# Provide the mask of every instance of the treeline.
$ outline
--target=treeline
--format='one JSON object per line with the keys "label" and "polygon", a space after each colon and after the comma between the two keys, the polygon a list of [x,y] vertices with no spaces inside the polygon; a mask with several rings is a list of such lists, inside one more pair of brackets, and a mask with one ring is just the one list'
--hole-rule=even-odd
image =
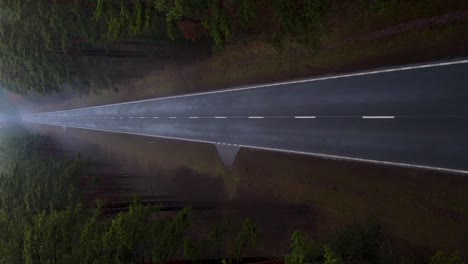
{"label": "treeline", "polygon": [[[106,86],[106,72],[114,62],[111,58],[134,57],[144,56],[137,50],[112,49],[112,44],[132,44],[151,41],[154,36],[159,36],[164,31],[168,39],[185,38],[195,40],[200,34],[201,27],[210,30],[217,46],[224,45],[230,34],[230,25],[222,5],[223,1],[204,0],[190,1],[167,0],[36,0],[0,0],[1,11],[0,16],[2,27],[0,27],[0,84],[15,92],[24,94],[32,91],[42,94],[63,91],[67,86],[81,93],[90,93]],[[183,36],[180,29],[184,30]]]}
{"label": "treeline", "polygon": [[[316,263],[335,264],[352,263],[387,264],[403,264],[422,263],[420,257],[415,260],[410,257],[405,257],[398,254],[394,249],[391,242],[380,224],[372,222],[352,225],[338,231],[327,240],[323,241],[313,239],[305,233],[301,232],[294,232],[291,239],[291,252],[284,257],[285,264],[297,264]],[[425,260],[424,263],[437,264],[463,264],[464,262],[460,256],[456,253],[451,254],[441,251],[437,251],[429,260]],[[419,256],[412,256],[413,258]]]}
{"label": "treeline", "polygon": [[[294,42],[314,48],[319,48],[324,32],[327,32],[327,16],[330,10],[330,0],[301,0],[297,1],[285,0],[258,1],[254,0],[49,0],[0,0],[0,20],[2,24],[0,28],[0,84],[17,93],[25,94],[32,91],[42,94],[61,91],[70,88],[80,93],[96,92],[105,87],[110,87],[112,69],[118,58],[137,57],[146,56],[136,49],[114,48],[118,45],[150,44],[159,45],[156,39],[196,41],[200,39],[211,39],[214,50],[221,50],[226,44],[254,32],[266,36],[277,49],[281,50],[285,43]],[[400,1],[388,0],[359,0],[358,3],[363,9],[378,13],[396,7]]]}
{"label": "treeline", "polygon": [[[208,259],[223,263],[242,263],[245,250],[249,248],[255,249],[261,237],[258,228],[251,220],[247,219],[239,226],[225,221],[217,224],[212,224],[212,229],[202,234],[190,220],[192,214],[189,207],[176,212],[163,212],[158,205],[144,205],[136,199],[127,209],[116,214],[106,214],[104,201],[96,201],[96,207],[82,207],[80,194],[77,188],[79,179],[92,164],[77,155],[58,155],[54,152],[49,155],[44,149],[51,143],[49,138],[37,135],[25,134],[17,137],[3,138],[0,151],[0,263],[164,263],[175,259],[198,263]],[[283,261],[287,264],[304,264],[318,261],[329,264],[348,263],[381,263],[389,264],[413,263],[408,259],[400,256],[393,251],[390,242],[381,225],[374,222],[350,226],[323,240],[314,240],[305,233],[297,232],[292,235],[290,253],[285,252],[285,257],[260,258],[261,261],[270,260],[274,262]],[[459,255],[438,252],[431,259],[431,264],[463,264]]]}
{"label": "treeline", "polygon": [[93,87],[92,81],[98,78],[92,78],[96,64],[92,57],[80,56],[90,45],[77,39],[83,38],[88,39],[90,43],[97,41],[100,34],[99,25],[92,20],[92,13],[84,6],[72,1],[26,0],[1,0],[0,5],[2,9],[0,16],[2,25],[0,29],[0,79],[3,86],[15,92],[24,94],[30,91],[34,91],[42,94],[55,91],[62,91],[66,86],[78,81],[82,86],[74,86],[82,92],[89,92]]}
{"label": "treeline", "polygon": [[[0,0],[1,11],[0,16],[2,27],[0,27],[0,83],[5,87],[17,93],[25,94],[32,91],[42,94],[62,91],[68,87],[81,93],[95,92],[107,85],[106,73],[115,61],[113,58],[145,56],[137,50],[112,49],[114,45],[151,43],[154,38],[160,38],[163,31],[167,39],[188,39],[195,40],[209,31],[217,47],[222,47],[231,36],[231,25],[222,0],[201,0],[191,1],[169,0],[24,0]],[[252,1],[243,0],[245,8],[252,6]]]}
{"label": "treeline", "polygon": [[156,205],[142,205],[137,199],[124,211],[117,214],[106,214],[103,208],[105,202],[97,201],[95,208],[86,208],[81,205],[77,182],[89,167],[91,163],[78,156],[47,155],[42,146],[50,144],[50,139],[42,136],[26,134],[22,136],[3,139],[0,150],[0,263],[159,263],[163,263],[174,258],[196,260],[201,257],[218,258],[224,255],[226,233],[237,234],[234,238],[237,245],[233,257],[238,262],[245,248],[252,245],[257,236],[256,227],[250,220],[246,220],[239,230],[226,229],[226,225],[219,225],[204,237],[196,240],[191,238],[192,233],[189,208],[174,212],[161,212]]}

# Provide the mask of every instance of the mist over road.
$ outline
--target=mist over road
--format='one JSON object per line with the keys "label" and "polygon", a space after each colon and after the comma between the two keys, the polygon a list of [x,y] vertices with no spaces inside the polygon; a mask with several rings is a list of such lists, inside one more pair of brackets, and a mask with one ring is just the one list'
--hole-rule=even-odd
{"label": "mist over road", "polygon": [[400,67],[357,73],[245,87],[202,93],[177,96],[62,111],[22,115],[24,121],[49,125],[160,137],[238,147],[246,147],[329,157],[416,167],[449,170],[468,173],[468,59]]}

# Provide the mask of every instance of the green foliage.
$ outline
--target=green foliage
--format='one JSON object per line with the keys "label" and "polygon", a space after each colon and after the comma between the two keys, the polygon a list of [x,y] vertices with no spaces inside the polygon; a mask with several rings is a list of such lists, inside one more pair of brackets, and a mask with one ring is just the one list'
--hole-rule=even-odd
{"label": "green foliage", "polygon": [[[159,254],[151,259],[152,263],[161,263],[172,257],[181,248],[183,241],[188,241],[185,237],[185,232],[188,226],[188,219],[189,209],[182,210],[177,216],[169,219],[158,217],[158,208],[154,206],[145,206],[136,201],[130,206],[128,211],[122,212],[115,217],[109,219],[101,214],[101,207],[99,206],[92,212],[79,207],[45,213],[40,213],[33,216],[30,224],[25,225],[24,234],[24,247],[23,252],[26,263],[137,263],[150,253],[149,249]],[[11,251],[7,255],[12,256]]]}
{"label": "green foliage", "polygon": [[[155,2],[151,1],[147,3],[147,7],[144,10],[144,19],[143,17],[144,25],[144,30],[149,31],[152,29],[153,24],[152,22],[157,19],[155,19],[155,12],[154,3]],[[123,6],[122,3],[121,6]]]}
{"label": "green foliage", "polygon": [[215,225],[214,225],[207,238],[204,244],[205,244],[205,248],[207,248],[211,250],[212,251],[207,252],[209,256],[211,256],[217,259],[220,259],[220,251],[225,245],[224,241],[226,237],[225,237],[228,232],[228,223],[224,222],[223,223]]}
{"label": "green foliage", "polygon": [[[39,149],[50,140],[42,136],[27,135],[4,140],[0,150],[0,165],[2,169],[0,185],[0,263],[109,263],[134,263],[148,261],[152,263],[164,263],[176,256],[183,256],[197,264],[201,255],[213,253],[220,260],[219,249],[226,245],[224,240],[235,238],[235,249],[233,258],[222,259],[222,263],[240,263],[245,249],[249,246],[255,246],[258,239],[258,229],[250,219],[244,221],[238,233],[228,228],[226,224],[215,227],[205,240],[197,241],[189,239],[191,210],[186,208],[174,215],[161,214],[156,206],[144,206],[136,199],[127,210],[115,215],[104,215],[101,202],[92,210],[81,207],[75,187],[76,179],[89,164],[79,157],[64,159],[38,156]],[[380,225],[371,223],[352,226],[339,232],[326,246],[316,242],[303,233],[295,232],[292,236],[291,253],[285,257],[285,264],[302,264],[309,263],[323,256],[325,263],[335,264],[344,263],[342,259],[362,263],[403,263],[403,259],[395,255],[384,244],[385,239]],[[431,264],[463,264],[459,255],[438,252],[432,257]],[[225,233],[236,234],[231,237]]]}
{"label": "green foliage", "polygon": [[240,263],[242,257],[242,253],[249,241],[252,245],[255,245],[257,240],[257,229],[252,220],[248,219],[247,218],[244,222],[241,230],[237,237],[236,242],[236,253],[237,263]]}
{"label": "green foliage", "polygon": [[134,5],[129,5],[129,1],[120,0],[118,9],[114,8],[114,1],[110,0],[98,0],[94,15],[94,20],[103,25],[105,32],[101,40],[106,44],[132,34],[138,33],[141,30],[143,21],[143,4],[139,1],[130,1]]}
{"label": "green foliage", "polygon": [[108,220],[103,217],[101,209],[103,205],[101,201],[97,201],[97,205],[93,212],[89,216],[86,221],[81,232],[81,236],[79,240],[79,244],[77,246],[81,249],[80,253],[84,263],[92,263],[101,256],[103,255],[103,242],[104,238],[103,234],[105,234],[108,229],[110,224]]}
{"label": "green foliage", "polygon": [[[177,35],[177,31],[176,22],[178,20],[182,17],[183,11],[183,5],[182,7],[183,2],[180,0],[176,0],[174,1],[173,1],[172,5],[165,5],[166,9],[167,10],[165,10],[161,8],[160,11],[164,11],[167,13],[166,18],[167,23],[168,27],[168,36],[173,40],[175,39]],[[159,4],[155,6],[162,6]]]}
{"label": "green foliage", "polygon": [[[177,26],[177,22],[186,20],[195,23],[201,23],[211,34],[216,49],[222,49],[231,38],[233,33],[232,30],[232,21],[223,5],[223,2],[219,0],[201,0],[193,1],[171,0],[154,0],[152,2],[157,14],[164,14],[168,34],[169,38],[173,40],[177,38],[180,34]],[[243,19],[245,19],[246,25],[252,21],[253,17],[253,2],[245,0],[240,9],[242,13]]]}
{"label": "green foliage", "polygon": [[200,258],[200,254],[199,250],[193,243],[190,239],[186,238],[183,243],[184,253],[185,258],[192,261],[194,263],[200,263],[199,256]]}
{"label": "green foliage", "polygon": [[3,140],[0,150],[0,164],[2,169],[0,183],[0,263],[47,263],[43,259],[58,258],[65,263],[72,263],[71,259],[75,253],[70,250],[72,242],[78,240],[79,224],[83,212],[78,203],[78,195],[73,183],[88,163],[78,158],[68,158],[58,159],[50,157],[40,157],[39,152],[41,147],[49,142],[48,138],[36,135],[26,135]]}
{"label": "green foliage", "polygon": [[[372,15],[383,15],[392,14],[393,16],[397,15],[400,9],[400,0],[359,0],[358,3],[361,9],[368,13]],[[423,9],[430,1],[426,0],[413,0],[409,2],[418,6]]]}
{"label": "green foliage", "polygon": [[69,208],[59,211],[53,211],[49,213],[42,212],[33,216],[31,220],[31,224],[27,225],[24,232],[24,250],[23,252],[26,263],[49,263],[52,261],[55,263],[75,263],[80,260],[80,253],[79,242],[81,237],[81,233],[84,222],[88,215],[81,207]]}
{"label": "green foliage", "polygon": [[100,0],[94,14],[95,20],[102,24],[106,31],[104,42],[108,43],[119,40],[123,38],[135,37],[147,32],[156,32],[158,26],[164,26],[156,21],[165,20],[167,27],[168,38],[175,40],[177,34],[177,28],[176,23],[182,16],[185,4],[184,1],[176,0],[171,1],[167,0],[147,0],[149,1],[135,0],[130,1],[120,0],[118,7],[120,8],[115,8],[113,1],[107,0]]}
{"label": "green foliage", "polygon": [[386,240],[381,230],[381,226],[374,223],[368,223],[364,224],[354,225],[342,230],[341,230],[334,235],[334,239],[327,241],[323,241],[317,242],[311,239],[304,233],[298,232],[294,232],[292,236],[291,254],[285,256],[285,264],[299,264],[310,263],[318,260],[323,257],[325,263],[342,263],[346,262],[359,263],[369,263],[398,264],[407,263],[406,259],[395,254],[391,248],[385,242]]}
{"label": "green foliage", "polygon": [[184,240],[185,234],[189,226],[189,220],[190,208],[184,208],[175,218],[170,221],[163,221],[156,223],[153,229],[158,229],[163,230],[158,236],[158,240],[154,242],[152,253],[153,257],[154,257],[153,261],[157,263],[163,263],[175,254],[180,248]]}
{"label": "green foliage", "polygon": [[360,4],[363,9],[368,11],[374,14],[383,14],[391,12],[396,12],[398,8],[398,3],[397,1],[387,0],[360,0]]}
{"label": "green foliage", "polygon": [[330,245],[334,252],[342,256],[352,259],[375,259],[379,254],[384,240],[384,236],[380,225],[372,223],[368,223],[364,224],[359,224],[351,226],[338,233]]}
{"label": "green foliage", "polygon": [[[72,4],[54,4],[44,0],[35,1],[27,0],[21,5],[10,4],[18,1],[4,1],[9,4],[2,4],[2,8],[15,15],[4,21],[0,33],[2,37],[0,41],[1,56],[0,63],[4,66],[0,72],[0,82],[9,89],[18,93],[26,93],[33,91],[43,94],[62,91],[71,83],[77,83],[81,85],[73,85],[76,91],[86,93],[96,89],[95,83],[103,80],[102,73],[92,74],[96,68],[97,58],[82,56],[81,51],[87,49],[91,43],[97,42],[99,37],[103,35],[99,28],[99,23],[89,18],[87,9],[76,2]],[[85,38],[90,43],[85,43],[78,38]],[[28,10],[35,10],[31,15]],[[13,33],[15,39],[10,37]]]}
{"label": "green foliage", "polygon": [[37,153],[41,146],[47,142],[47,138],[36,135],[27,135],[22,137],[15,137],[8,140],[3,144],[0,150],[0,161],[2,165],[3,171],[0,178],[0,206],[3,208],[20,208],[29,214],[46,210],[60,209],[70,205],[76,204],[78,200],[78,195],[76,190],[73,185],[76,180],[77,175],[81,174],[88,163],[78,158],[62,158],[58,159],[50,157],[42,157]]}
{"label": "green foliage", "polygon": [[245,29],[246,29],[253,24],[254,21],[256,16],[255,13],[255,1],[253,0],[241,0],[239,4],[239,10],[241,21],[241,25],[245,31]]}
{"label": "green foliage", "polygon": [[[213,243],[206,243],[202,240],[199,244],[189,239],[189,233],[191,208],[185,208],[175,215],[169,216],[160,214],[157,206],[143,205],[136,199],[127,210],[113,216],[103,214],[103,203],[98,201],[95,209],[85,209],[80,204],[76,190],[76,179],[89,164],[78,157],[74,159],[43,157],[38,155],[42,146],[50,142],[48,138],[34,135],[27,135],[6,140],[0,151],[0,161],[3,169],[0,184],[1,199],[0,208],[0,263],[31,263],[89,263],[96,264],[131,263],[142,263],[146,261],[153,263],[164,263],[176,256],[183,255],[194,262],[198,261],[202,249],[209,252],[211,246],[215,246],[217,250],[228,229],[215,229],[208,239],[217,241]],[[236,257],[239,263],[244,248],[249,244],[255,245],[257,234],[256,228],[251,220],[246,220],[237,237]]]}
{"label": "green foliage", "polygon": [[[183,36],[189,38],[191,32],[181,32],[183,30],[196,32],[197,37],[206,34],[211,36],[214,50],[221,50],[238,35],[247,30],[254,24],[257,17],[257,2],[253,0],[228,1],[216,0],[196,0],[192,1],[174,0],[97,0],[95,8],[87,1],[12,0],[0,0],[3,12],[2,23],[0,30],[0,84],[17,93],[25,94],[32,91],[42,94],[61,92],[69,88],[81,93],[97,92],[101,89],[110,87],[109,77],[110,63],[105,58],[117,54],[95,51],[111,48],[116,41],[127,40],[161,38],[165,40],[180,40]],[[319,46],[321,37],[326,28],[326,15],[328,11],[328,1],[324,0],[273,0],[272,4],[274,13],[273,18],[276,29],[272,37],[274,46],[278,49],[282,48],[285,42],[295,42],[315,48]]]}
{"label": "green foliage", "polygon": [[95,12],[94,14],[95,18],[99,18],[103,17],[106,12],[108,12],[109,9],[111,9],[112,1],[110,0],[97,0]]}
{"label": "green foliage", "polygon": [[311,47],[316,48],[320,45],[320,38],[326,28],[326,17],[329,7],[328,1],[324,0],[303,0],[299,1],[279,0],[272,1],[275,12],[275,23],[277,26],[276,32],[273,36],[273,45],[279,50],[283,49],[285,40],[289,40],[295,42]]}
{"label": "green foliage", "polygon": [[147,219],[153,211],[151,207],[145,207],[139,204],[135,204],[131,206],[129,211],[124,213],[120,213],[112,220],[109,228],[103,239],[103,254],[102,258],[106,258],[110,261],[113,261],[119,263],[129,263],[134,262],[137,255],[134,253],[143,245],[139,244],[148,240],[145,236],[149,235],[145,231]]}
{"label": "green foliage", "polygon": [[340,256],[333,252],[329,245],[325,245],[324,248],[324,259],[325,259],[324,263],[327,264],[342,264],[343,262]]}
{"label": "green foliage", "polygon": [[222,49],[232,37],[232,29],[231,18],[223,7],[221,1],[217,0],[207,0],[205,4],[202,8],[206,10],[202,17],[202,21],[203,26],[209,30],[214,42],[215,48],[217,50]]}
{"label": "green foliage", "polygon": [[362,7],[366,10],[370,11],[374,13],[382,13],[387,9],[387,5],[388,5],[390,1],[388,0],[361,0],[360,3]]}
{"label": "green foliage", "polygon": [[452,255],[445,253],[447,252],[438,251],[431,259],[431,264],[462,264],[464,263],[459,255],[455,254],[456,253],[450,254]]}
{"label": "green foliage", "polygon": [[298,231],[293,233],[291,240],[292,242],[291,246],[292,250],[291,254],[285,256],[285,264],[302,264],[307,263],[314,259],[318,257],[322,254],[320,245],[307,236],[306,234]]}
{"label": "green foliage", "polygon": [[133,2],[134,6],[133,7],[134,12],[134,16],[131,22],[130,27],[131,32],[135,34],[141,32],[143,29],[143,25],[146,24],[143,20],[145,19],[143,7],[143,5],[141,1],[136,0],[134,1]]}
{"label": "green foliage", "polygon": [[[83,48],[81,43],[74,44],[72,39],[79,37],[86,37],[93,41],[93,32],[99,31],[98,26],[93,20],[85,19],[87,10],[78,4],[55,4],[45,0],[28,0],[20,1],[0,0],[3,13],[11,14],[2,20],[2,26],[0,30],[0,83],[8,89],[23,94],[33,91],[43,94],[62,91],[67,85],[76,80],[76,76],[86,77],[81,83],[89,83],[92,77],[84,74],[86,68],[92,67],[91,59],[85,59],[76,55],[78,50]],[[92,87],[85,86],[77,86],[80,92],[89,92]]]}
{"label": "green foliage", "polygon": [[27,224],[26,219],[21,209],[15,208],[11,210],[7,210],[6,208],[1,208],[0,211],[0,263],[9,263],[13,264],[18,263],[24,263],[23,250],[23,234],[25,227]]}
{"label": "green foliage", "polygon": [[408,259],[395,253],[391,247],[384,242],[381,246],[376,259],[372,259],[368,262],[372,263],[393,264],[406,264],[411,263]]}

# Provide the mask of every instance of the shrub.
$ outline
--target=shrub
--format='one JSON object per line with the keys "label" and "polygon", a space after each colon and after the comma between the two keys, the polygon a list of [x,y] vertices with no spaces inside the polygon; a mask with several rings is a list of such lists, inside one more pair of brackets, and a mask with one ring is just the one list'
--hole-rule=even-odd
{"label": "shrub", "polygon": [[326,17],[329,7],[328,1],[324,0],[304,0],[300,1],[274,0],[273,5],[275,13],[275,21],[277,29],[273,37],[273,45],[280,51],[284,46],[283,42],[287,39],[316,49],[320,44],[322,35],[326,28]]}
{"label": "shrub", "polygon": [[441,251],[438,251],[431,259],[431,264],[463,264],[463,263],[462,259],[458,255],[454,253],[451,255]]}
{"label": "shrub", "polygon": [[242,0],[239,5],[239,9],[241,21],[241,24],[244,30],[248,28],[253,22],[255,18],[255,1],[253,0]]}
{"label": "shrub", "polygon": [[209,29],[214,42],[214,48],[218,50],[224,47],[229,40],[231,39],[232,35],[232,30],[231,19],[224,8],[223,8],[218,0],[208,0],[207,7],[209,11],[202,19],[202,23],[205,28]]}
{"label": "shrub", "polygon": [[322,255],[321,248],[319,244],[314,241],[305,234],[297,231],[293,233],[291,240],[292,244],[291,243],[292,250],[291,254],[287,255],[285,258],[285,264],[303,264],[309,262],[314,259]]}
{"label": "shrub", "polygon": [[327,264],[342,264],[343,262],[340,256],[336,254],[331,250],[330,246],[326,245],[324,247],[324,263]]}
{"label": "shrub", "polygon": [[359,224],[351,226],[338,233],[330,246],[337,253],[349,259],[375,259],[378,255],[382,246],[384,239],[383,233],[380,225],[372,223],[365,224]]}

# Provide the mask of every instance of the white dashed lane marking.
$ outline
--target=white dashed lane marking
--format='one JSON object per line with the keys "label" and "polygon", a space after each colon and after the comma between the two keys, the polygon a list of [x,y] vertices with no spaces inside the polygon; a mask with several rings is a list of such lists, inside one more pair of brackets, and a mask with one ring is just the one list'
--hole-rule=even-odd
{"label": "white dashed lane marking", "polygon": [[296,116],[293,118],[298,119],[314,119],[317,117],[315,116]]}
{"label": "white dashed lane marking", "polygon": [[362,116],[363,119],[393,119],[396,117],[392,116]]}
{"label": "white dashed lane marking", "polygon": [[[371,119],[394,119],[398,117],[396,116],[379,116],[375,115],[359,116],[315,116],[313,115],[307,116],[302,116],[206,116],[202,117],[196,116],[178,116],[160,117],[156,116],[152,117],[143,117],[145,116],[137,117],[132,116],[128,117],[73,117],[67,118],[63,117],[43,118],[34,118],[41,121],[45,120],[76,120],[78,119],[85,120],[120,119],[158,119],[162,118],[171,119],[230,119],[313,119],[336,118],[348,118]],[[415,116],[413,118],[429,117],[434,117],[432,116]],[[414,116],[398,116],[404,118],[410,118]],[[461,117],[466,118],[465,115]]]}

